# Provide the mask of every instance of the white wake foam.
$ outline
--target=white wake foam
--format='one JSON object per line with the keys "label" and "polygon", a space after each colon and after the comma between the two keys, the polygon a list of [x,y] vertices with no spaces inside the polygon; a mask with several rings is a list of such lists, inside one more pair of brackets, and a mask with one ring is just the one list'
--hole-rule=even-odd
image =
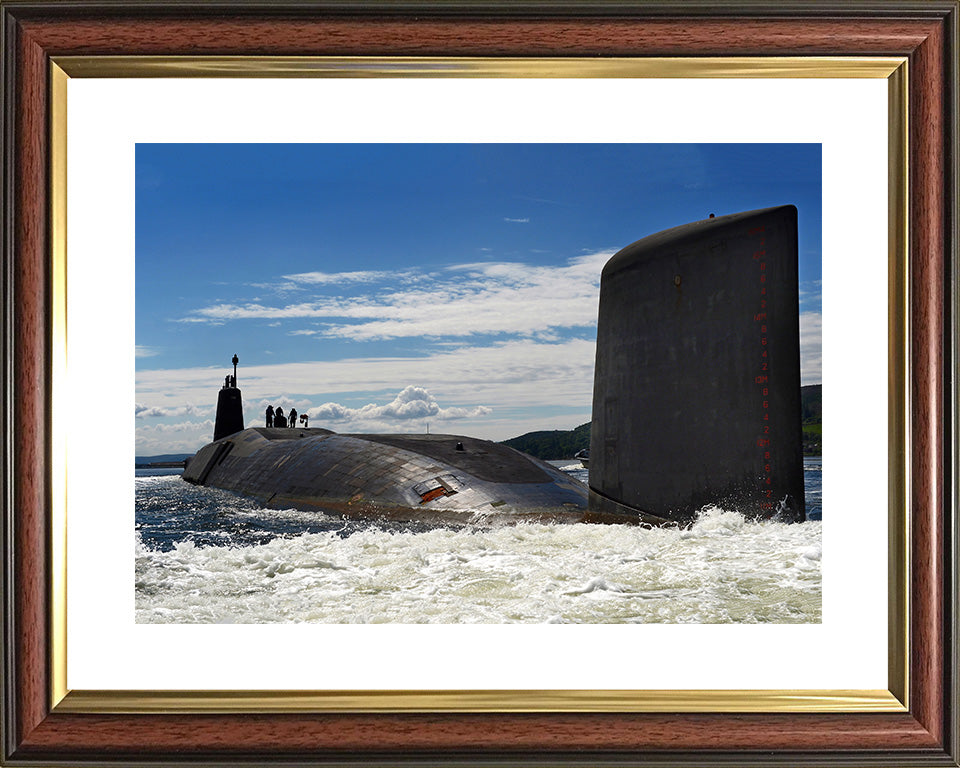
{"label": "white wake foam", "polygon": [[691,527],[652,529],[630,526],[520,524],[484,530],[385,531],[374,527],[345,537],[334,532],[302,534],[254,546],[197,547],[187,541],[164,553],[148,549],[138,541],[136,555],[136,614],[138,622],[209,623],[321,622],[334,623],[528,623],[556,622],[784,623],[821,621],[821,522],[789,524],[748,521],[735,512],[709,508]]}

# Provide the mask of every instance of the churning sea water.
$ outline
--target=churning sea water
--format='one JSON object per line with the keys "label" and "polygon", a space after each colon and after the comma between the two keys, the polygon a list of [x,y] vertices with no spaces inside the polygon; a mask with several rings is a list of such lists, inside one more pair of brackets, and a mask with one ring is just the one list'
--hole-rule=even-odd
{"label": "churning sea water", "polygon": [[[223,491],[189,485],[169,470],[136,470],[136,620],[141,623],[566,623],[818,623],[821,619],[821,460],[817,457],[804,459],[807,522],[799,524],[748,521],[735,510],[708,508],[687,528],[649,528],[619,525],[519,524],[489,528],[423,529],[350,522],[315,512],[265,509],[249,499]],[[585,482],[587,473],[576,464],[561,467]]]}

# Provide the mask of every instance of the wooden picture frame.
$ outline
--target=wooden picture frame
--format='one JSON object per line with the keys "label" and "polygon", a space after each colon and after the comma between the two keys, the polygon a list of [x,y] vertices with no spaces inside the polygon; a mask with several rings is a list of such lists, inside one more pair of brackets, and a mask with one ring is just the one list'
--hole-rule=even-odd
{"label": "wooden picture frame", "polygon": [[[957,390],[957,1],[807,3],[444,3],[430,4],[319,2],[288,4],[245,2],[25,2],[2,0],[4,330],[3,739],[0,760],[15,766],[63,763],[347,764],[456,763],[563,764],[795,764],[958,765],[957,598]],[[55,489],[50,431],[53,370],[57,357],[55,285],[51,256],[63,231],[50,212],[58,210],[50,180],[63,137],[50,129],[58,57],[282,57],[316,56],[571,57],[905,57],[908,64],[907,164],[908,256],[906,367],[906,497],[910,526],[905,538],[907,594],[898,596],[909,635],[903,709],[876,711],[689,711],[634,711],[596,706],[555,711],[440,708],[427,712],[399,705],[383,712],[354,707],[317,713],[290,705],[224,713],[215,707],[146,708],[137,704],[104,709],[58,706],[53,681],[62,651],[51,606],[57,585],[50,546]]]}

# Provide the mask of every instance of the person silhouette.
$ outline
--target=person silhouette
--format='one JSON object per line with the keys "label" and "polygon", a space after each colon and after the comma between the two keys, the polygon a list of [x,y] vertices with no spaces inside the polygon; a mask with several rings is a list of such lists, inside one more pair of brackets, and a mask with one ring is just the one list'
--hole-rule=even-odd
{"label": "person silhouette", "polygon": [[268,405],[266,412],[266,427],[273,427],[274,419],[274,410],[272,405]]}
{"label": "person silhouette", "polygon": [[286,427],[287,425],[286,417],[283,414],[283,408],[278,406],[275,411],[274,422],[274,427]]}
{"label": "person silhouette", "polygon": [[296,409],[291,409],[289,417],[289,426],[292,428],[296,428],[297,422],[297,413]]}

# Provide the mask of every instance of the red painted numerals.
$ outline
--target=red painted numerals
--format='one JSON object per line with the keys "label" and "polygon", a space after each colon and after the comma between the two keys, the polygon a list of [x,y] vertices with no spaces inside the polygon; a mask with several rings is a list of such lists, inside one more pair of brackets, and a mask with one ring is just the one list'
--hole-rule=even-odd
{"label": "red painted numerals", "polygon": [[761,405],[756,446],[760,453],[762,472],[759,479],[761,484],[761,510],[773,510],[772,469],[770,435],[770,393],[767,297],[767,268],[764,227],[755,227],[748,232],[752,236],[758,236],[757,245],[752,254],[752,258],[756,272],[758,309],[753,318],[756,328],[756,343],[758,366],[754,381],[758,391],[757,395]]}

